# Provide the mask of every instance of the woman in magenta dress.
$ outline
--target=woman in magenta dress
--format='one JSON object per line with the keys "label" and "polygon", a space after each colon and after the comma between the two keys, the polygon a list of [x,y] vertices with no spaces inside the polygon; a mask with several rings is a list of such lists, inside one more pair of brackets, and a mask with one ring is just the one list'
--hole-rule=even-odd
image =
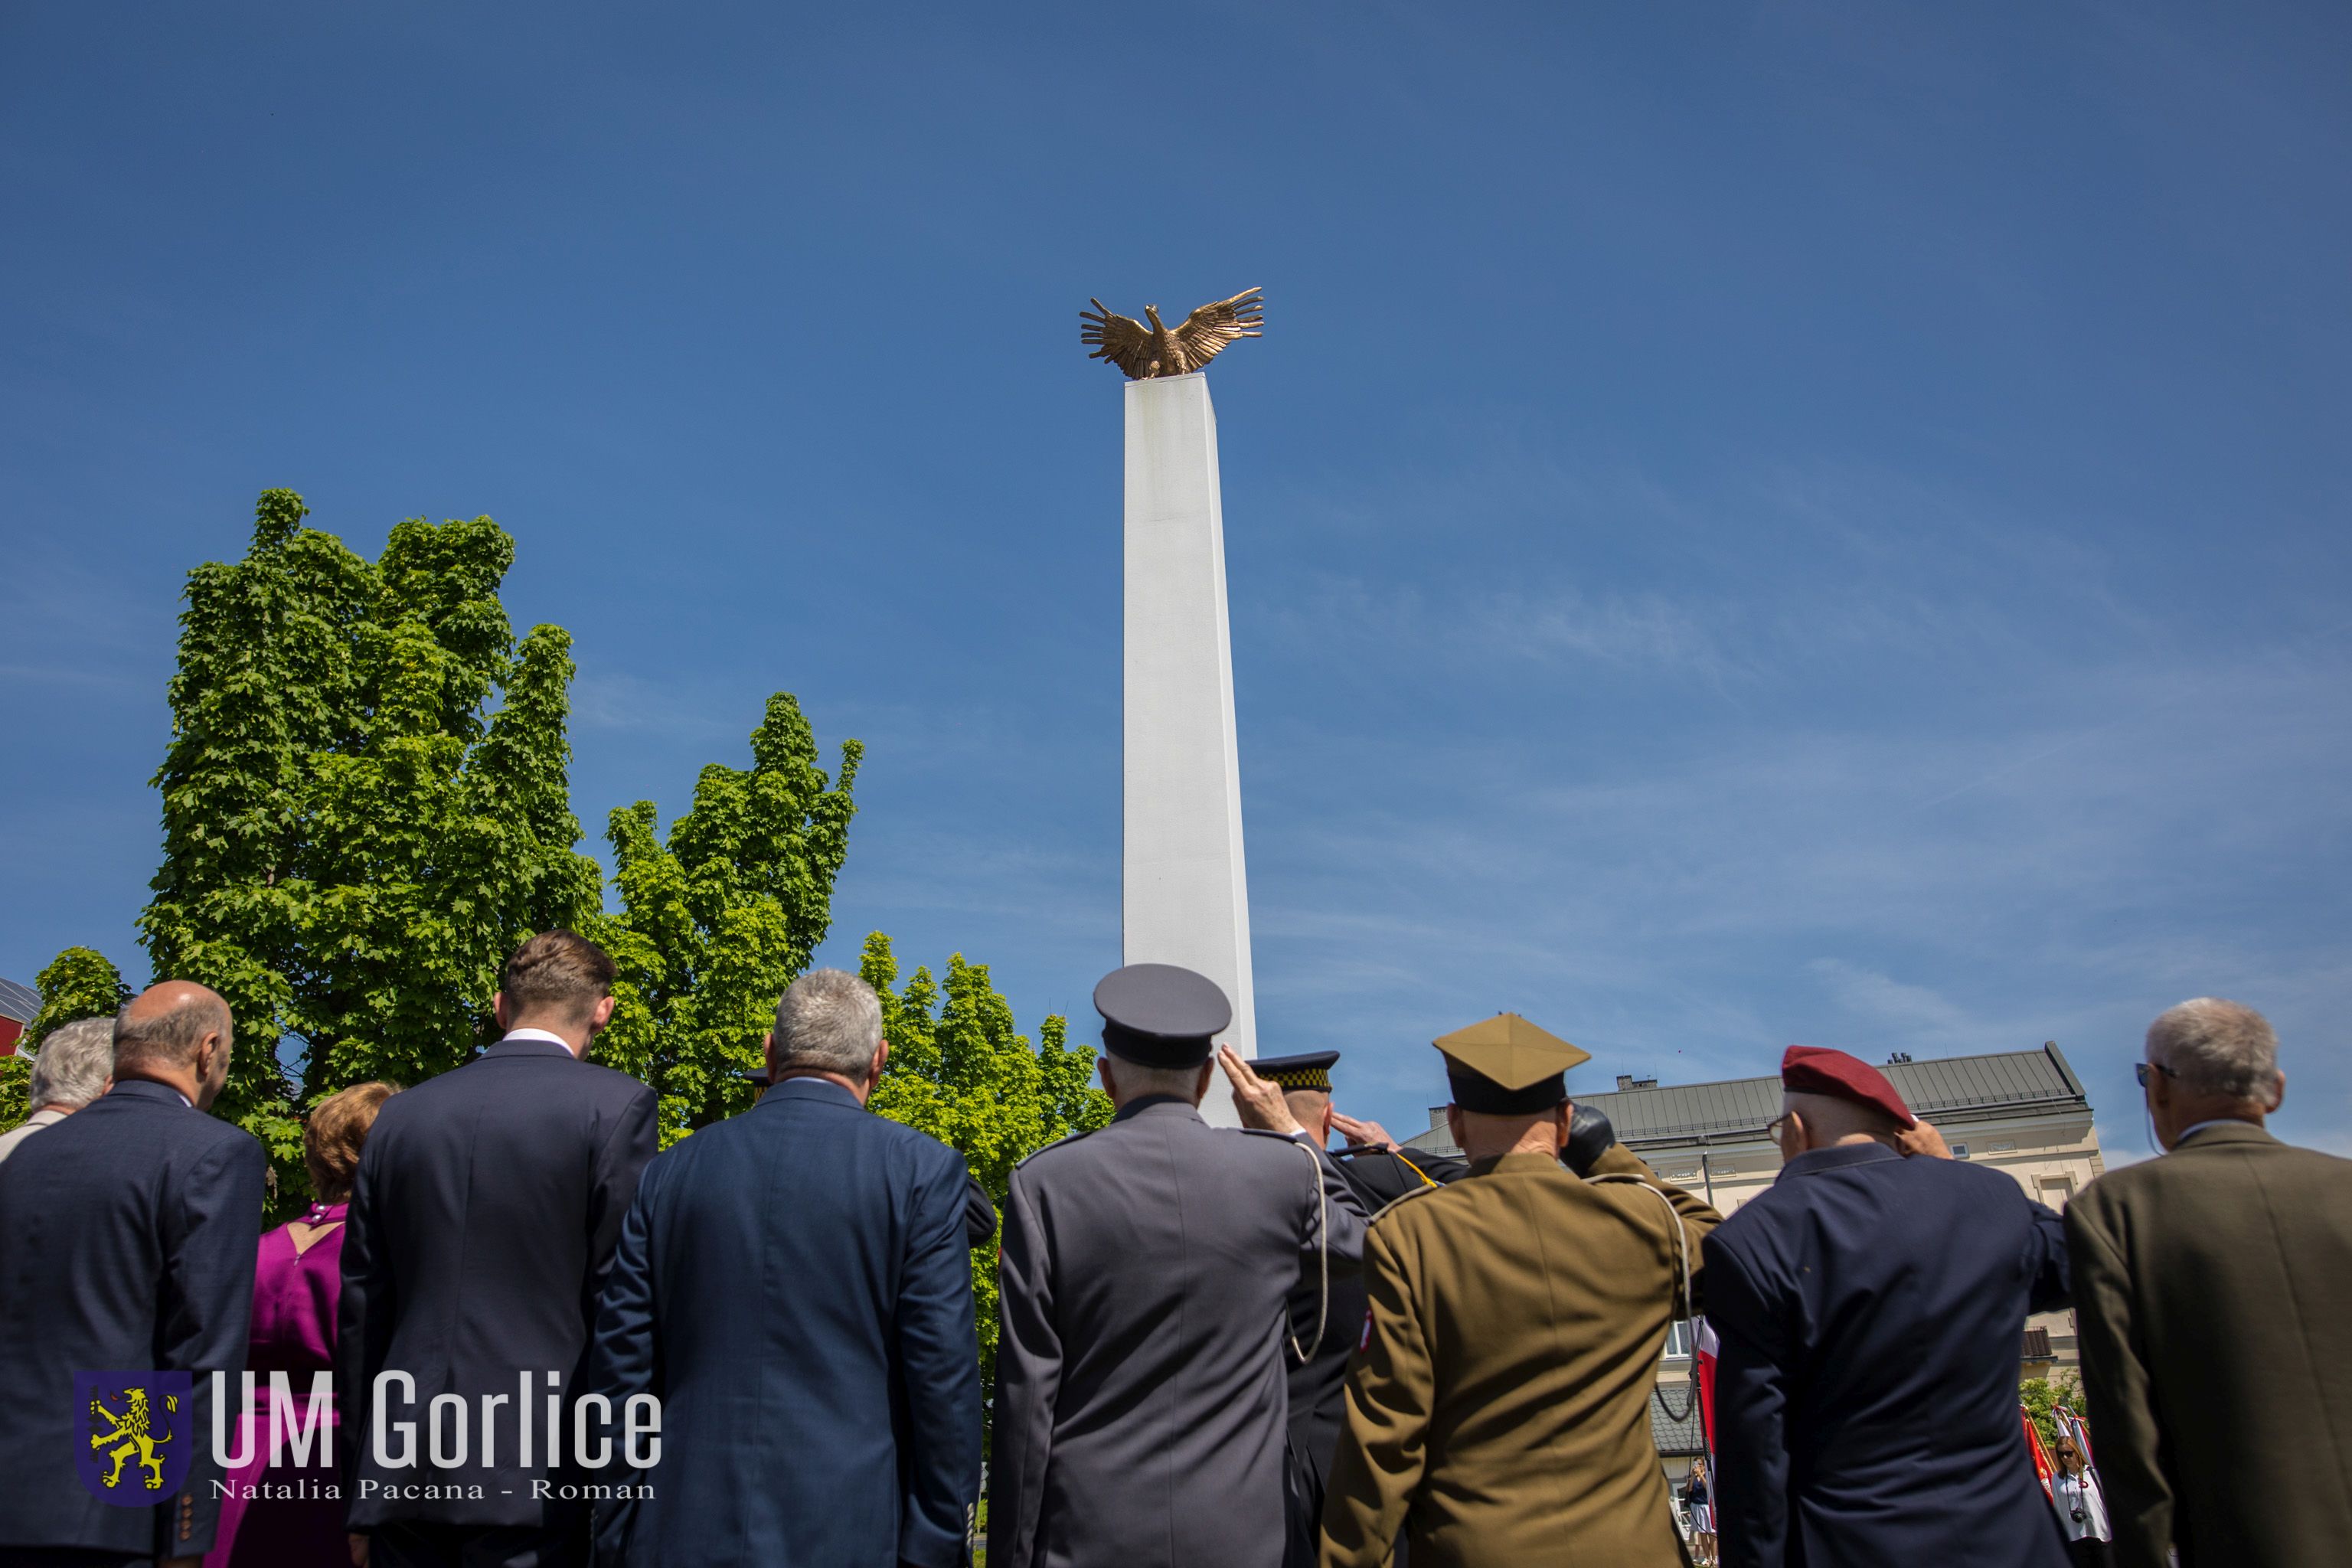
{"label": "woman in magenta dress", "polygon": [[228,1468],[215,1545],[204,1559],[205,1568],[345,1568],[350,1558],[335,1468],[324,1463],[314,1441],[306,1465],[296,1466],[288,1453],[275,1468],[270,1464],[269,1392],[271,1373],[286,1373],[299,1422],[317,1372],[333,1372],[344,1215],[361,1149],[382,1104],[396,1089],[373,1081],[347,1089],[319,1103],[305,1121],[304,1155],[316,1201],[300,1218],[265,1234],[259,1243],[247,1363],[256,1389],[229,1457],[245,1456],[247,1462]]}

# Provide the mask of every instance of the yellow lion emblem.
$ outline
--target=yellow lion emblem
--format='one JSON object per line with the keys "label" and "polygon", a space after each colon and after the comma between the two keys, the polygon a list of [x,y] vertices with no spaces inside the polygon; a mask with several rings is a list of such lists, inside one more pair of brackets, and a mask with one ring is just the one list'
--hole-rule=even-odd
{"label": "yellow lion emblem", "polygon": [[[127,1413],[118,1416],[95,1397],[90,1401],[89,1413],[96,1419],[113,1423],[113,1430],[91,1436],[90,1447],[112,1461],[112,1468],[103,1477],[101,1485],[112,1489],[121,1482],[126,1461],[135,1456],[142,1469],[147,1472],[143,1481],[145,1490],[161,1490],[163,1459],[157,1447],[172,1440],[169,1432],[159,1437],[152,1433],[148,1393],[143,1387],[127,1389]],[[178,1396],[165,1394],[166,1412],[176,1412]]]}

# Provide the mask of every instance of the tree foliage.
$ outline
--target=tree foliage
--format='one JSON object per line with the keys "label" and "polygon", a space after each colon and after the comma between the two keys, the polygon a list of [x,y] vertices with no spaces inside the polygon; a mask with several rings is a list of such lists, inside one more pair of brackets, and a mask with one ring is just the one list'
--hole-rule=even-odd
{"label": "tree foliage", "polygon": [[835,777],[821,769],[813,731],[793,695],[772,695],[762,721],[751,735],[751,769],[709,764],[698,775],[691,810],[673,822],[666,846],[657,836],[655,803],[645,801],[612,812],[608,826],[622,910],[596,923],[593,932],[616,961],[615,1013],[596,1047],[599,1059],[651,1084],[660,1096],[663,1145],[751,1104],[754,1089],[741,1075],[762,1065],[761,1047],[782,988],[806,970],[829,928],[831,891],[845,858],[861,743],[845,740]]}
{"label": "tree foliage", "polygon": [[65,949],[37,975],[35,984],[43,1005],[20,1038],[17,1055],[0,1059],[0,1131],[20,1124],[31,1109],[27,1098],[31,1062],[41,1040],[57,1027],[79,1019],[113,1016],[129,999],[131,994],[114,965],[96,951],[82,946]]}
{"label": "tree foliage", "polygon": [[[489,518],[398,523],[375,563],[301,522],[308,510],[295,492],[274,489],[259,497],[252,545],[241,562],[206,563],[190,574],[171,702],[173,735],[155,783],[163,796],[164,857],[140,926],[156,973],[209,984],[230,1002],[242,1042],[218,1112],[265,1139],[285,1178],[299,1183],[298,1109],[352,1082],[375,1077],[408,1084],[462,1062],[476,1038],[501,959],[529,931],[589,921],[599,910],[599,868],[580,853],[567,790],[569,636],[541,626],[517,644],[498,594],[515,544]],[[290,1070],[272,1044],[299,1042]]]}
{"label": "tree foliage", "polygon": [[[866,937],[859,973],[880,996],[890,1055],[870,1109],[957,1147],[992,1198],[1003,1204],[1013,1165],[1059,1138],[1104,1126],[1112,1117],[1111,1101],[1093,1083],[1095,1053],[1084,1044],[1071,1044],[1063,1016],[1045,1017],[1035,1049],[1016,1029],[1011,1006],[992,989],[987,967],[951,954],[943,985],[922,965],[899,987],[898,963],[888,937],[877,931]],[[996,1248],[976,1250],[972,1262],[983,1384],[992,1387],[997,1339]]]}

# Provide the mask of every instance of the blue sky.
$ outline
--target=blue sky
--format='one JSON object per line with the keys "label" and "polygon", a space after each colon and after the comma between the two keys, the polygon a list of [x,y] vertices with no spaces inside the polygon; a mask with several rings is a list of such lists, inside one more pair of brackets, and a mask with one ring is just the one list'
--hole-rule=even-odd
{"label": "blue sky", "polygon": [[1443,1089],[1429,1038],[1499,1008],[1523,1012],[1596,1052],[1576,1082],[1761,1074],[1790,1040],[1916,1056],[2063,1045],[2118,1158],[2146,1148],[2127,1067],[2149,1016],[2201,992],[2265,1007],[2285,1038],[2289,1137],[2352,1149],[2352,14],[2334,6],[1815,5],[1755,6],[556,7],[9,7],[0,13],[1,696],[13,759],[0,790],[0,973],[25,979],[63,944],[94,943],[142,976],[132,925],[152,868],[177,592],[189,566],[241,552],[258,489],[298,488],[322,525],[372,553],[400,517],[491,514],[521,542],[509,609],[577,637],[575,802],[593,839],[615,804],[683,808],[703,762],[739,762],[767,691],[799,693],[824,741],[870,746],[829,958],[887,929],[907,959],[986,961],[1029,1028],[1118,962],[1119,382],[1076,342],[1089,294],[1133,315],[1265,286],[1268,331],[1216,365],[1245,815],[1265,1048],[1345,1048],[1342,1103],[1409,1132]]}

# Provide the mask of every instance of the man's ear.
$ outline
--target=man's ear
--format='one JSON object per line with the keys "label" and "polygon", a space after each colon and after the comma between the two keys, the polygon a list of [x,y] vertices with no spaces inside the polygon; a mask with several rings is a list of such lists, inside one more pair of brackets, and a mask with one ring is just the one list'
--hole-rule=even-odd
{"label": "man's ear", "polygon": [[1097,1074],[1106,1093],[1116,1099],[1117,1091],[1110,1059],[1106,1054],[1097,1058]]}
{"label": "man's ear", "polygon": [[869,1090],[879,1082],[890,1052],[889,1042],[885,1038],[879,1041],[869,1065],[867,1079]]}
{"label": "man's ear", "polygon": [[502,991],[494,995],[491,1010],[495,1020],[502,1031],[509,1030],[511,1026],[509,1020],[509,1007]]}
{"label": "man's ear", "polygon": [[1466,1149],[1464,1139],[1464,1127],[1461,1111],[1458,1106],[1449,1103],[1446,1109],[1446,1123],[1450,1137],[1457,1149]]}
{"label": "man's ear", "polygon": [[592,1012],[588,1024],[588,1033],[592,1038],[604,1029],[609,1024],[616,1006],[616,998],[608,994],[600,1000]]}
{"label": "man's ear", "polygon": [[1205,1098],[1217,1068],[1213,1057],[1211,1061],[1202,1064],[1196,1079],[1193,1100],[1196,1105]]}
{"label": "man's ear", "polygon": [[763,1035],[762,1047],[763,1062],[772,1082],[776,1071],[777,1060],[773,1030]]}

